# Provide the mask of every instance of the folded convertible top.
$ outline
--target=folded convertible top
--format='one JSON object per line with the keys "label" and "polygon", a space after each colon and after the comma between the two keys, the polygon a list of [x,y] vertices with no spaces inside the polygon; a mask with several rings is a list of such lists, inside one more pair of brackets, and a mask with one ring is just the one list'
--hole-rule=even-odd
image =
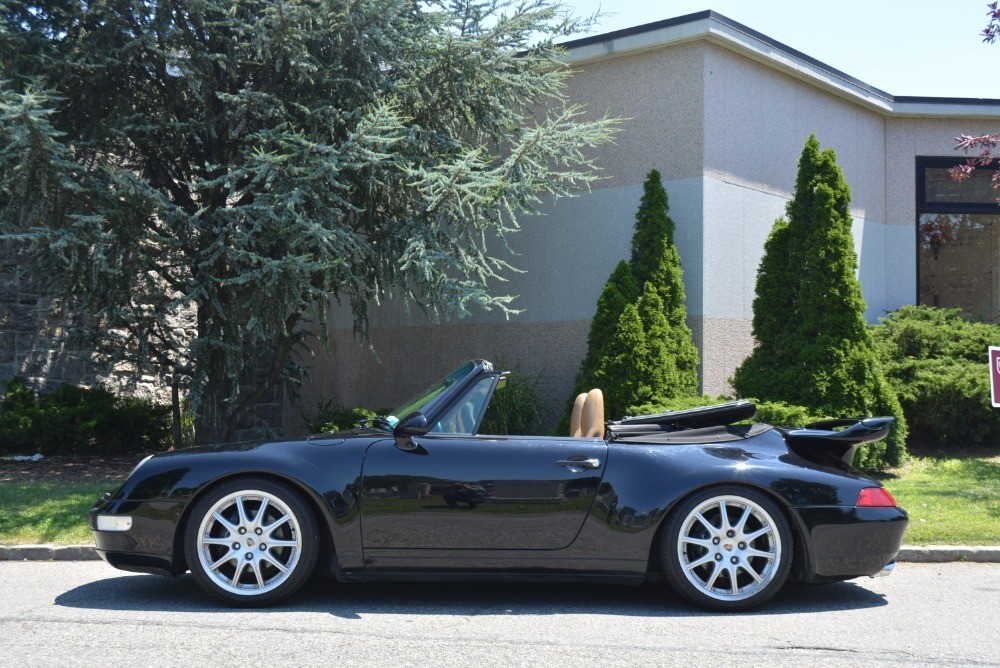
{"label": "folded convertible top", "polygon": [[669,411],[655,414],[631,417],[627,417],[619,421],[607,422],[607,430],[615,435],[644,434],[659,432],[669,432],[717,426],[724,426],[752,418],[756,412],[756,407],[751,401],[738,400],[722,404],[677,411]]}

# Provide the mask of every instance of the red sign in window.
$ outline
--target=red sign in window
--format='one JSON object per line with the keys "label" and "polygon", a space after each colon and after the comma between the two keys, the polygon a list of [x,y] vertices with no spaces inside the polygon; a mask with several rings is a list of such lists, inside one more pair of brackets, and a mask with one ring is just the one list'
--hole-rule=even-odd
{"label": "red sign in window", "polygon": [[1000,347],[991,346],[988,350],[989,352],[989,358],[991,385],[991,392],[992,406],[996,408],[1000,408]]}

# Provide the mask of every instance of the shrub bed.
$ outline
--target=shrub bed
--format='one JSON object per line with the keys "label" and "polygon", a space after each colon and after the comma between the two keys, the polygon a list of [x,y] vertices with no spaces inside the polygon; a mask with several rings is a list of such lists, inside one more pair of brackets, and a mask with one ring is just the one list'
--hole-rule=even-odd
{"label": "shrub bed", "polygon": [[162,450],[167,447],[170,424],[170,407],[144,400],[117,396],[102,386],[90,389],[64,385],[51,394],[39,394],[28,388],[22,378],[14,378],[6,383],[5,394],[0,404],[0,454],[87,455],[113,455],[148,450]]}
{"label": "shrub bed", "polygon": [[1000,411],[991,407],[987,350],[990,345],[1000,345],[1000,326],[966,321],[958,309],[943,309],[924,306],[905,306],[887,316],[871,329],[886,377],[898,396],[911,430],[912,437],[918,440],[951,443],[967,442],[1000,444]]}

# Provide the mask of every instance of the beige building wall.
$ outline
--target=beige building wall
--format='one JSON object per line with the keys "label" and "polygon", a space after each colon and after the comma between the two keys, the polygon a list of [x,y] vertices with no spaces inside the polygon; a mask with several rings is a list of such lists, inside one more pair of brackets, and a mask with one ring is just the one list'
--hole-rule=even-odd
{"label": "beige building wall", "polygon": [[702,314],[703,390],[711,395],[732,393],[728,380],[753,347],[751,321],[757,269],[763,253],[763,246],[775,220],[783,215],[794,188],[798,157],[809,134],[815,134],[822,147],[833,147],[851,190],[856,244],[869,319],[898,306],[886,299],[885,162],[886,121],[884,115],[719,45],[705,45],[705,182]]}
{"label": "beige building wall", "polygon": [[[302,387],[301,406],[307,413],[332,396],[350,406],[393,407],[468,358],[499,359],[542,376],[544,396],[554,422],[559,418],[584,354],[589,326],[600,291],[617,263],[629,257],[634,218],[647,172],[658,168],[665,178],[682,257],[699,257],[701,240],[703,148],[703,43],[688,44],[598,61],[578,67],[568,90],[572,100],[584,104],[590,117],[611,116],[626,118],[616,143],[600,149],[599,164],[606,178],[578,196],[547,204],[540,216],[521,218],[522,231],[507,239],[514,254],[506,259],[525,273],[511,273],[507,282],[492,286],[496,293],[518,295],[513,307],[523,311],[507,319],[499,312],[477,312],[464,319],[430,326],[422,311],[391,302],[372,310],[372,349],[353,342],[351,313],[335,307],[330,318],[331,348],[328,353],[319,347],[308,361],[309,377]],[[300,424],[298,405],[286,404],[284,427],[291,432]]]}
{"label": "beige building wall", "polygon": [[[525,271],[494,287],[496,293],[518,295],[515,307],[524,311],[507,319],[498,313],[477,313],[463,320],[430,325],[422,313],[391,302],[372,312],[372,349],[353,343],[350,314],[336,309],[330,317],[331,350],[310,358],[311,374],[302,391],[306,410],[333,396],[348,405],[393,407],[465,359],[483,356],[541,374],[553,422],[560,415],[586,347],[586,338],[598,295],[616,263],[629,256],[632,229],[645,175],[654,167],[661,172],[669,198],[687,287],[689,324],[702,355],[702,391],[712,395],[732,392],[727,380],[753,347],[751,324],[755,281],[765,239],[791,196],[802,144],[814,132],[823,147],[833,147],[852,191],[855,245],[869,322],[916,299],[915,157],[952,154],[953,136],[995,130],[1000,105],[906,99],[901,101],[714,15],[692,22],[617,33],[572,49],[571,100],[584,104],[591,118],[606,115],[625,118],[617,143],[600,149],[599,163],[606,178],[578,197],[547,204],[540,217],[521,219],[523,231],[510,237],[511,263]],[[285,413],[286,428],[295,427],[297,410],[288,403]]]}

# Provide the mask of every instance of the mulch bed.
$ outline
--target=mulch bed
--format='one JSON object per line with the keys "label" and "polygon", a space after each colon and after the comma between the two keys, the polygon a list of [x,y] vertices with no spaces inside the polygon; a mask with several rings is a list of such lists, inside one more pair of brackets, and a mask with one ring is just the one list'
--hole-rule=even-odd
{"label": "mulch bed", "polygon": [[64,481],[87,482],[123,482],[128,475],[144,455],[133,455],[119,458],[54,456],[42,458],[38,461],[12,461],[0,458],[0,482],[60,482]]}

